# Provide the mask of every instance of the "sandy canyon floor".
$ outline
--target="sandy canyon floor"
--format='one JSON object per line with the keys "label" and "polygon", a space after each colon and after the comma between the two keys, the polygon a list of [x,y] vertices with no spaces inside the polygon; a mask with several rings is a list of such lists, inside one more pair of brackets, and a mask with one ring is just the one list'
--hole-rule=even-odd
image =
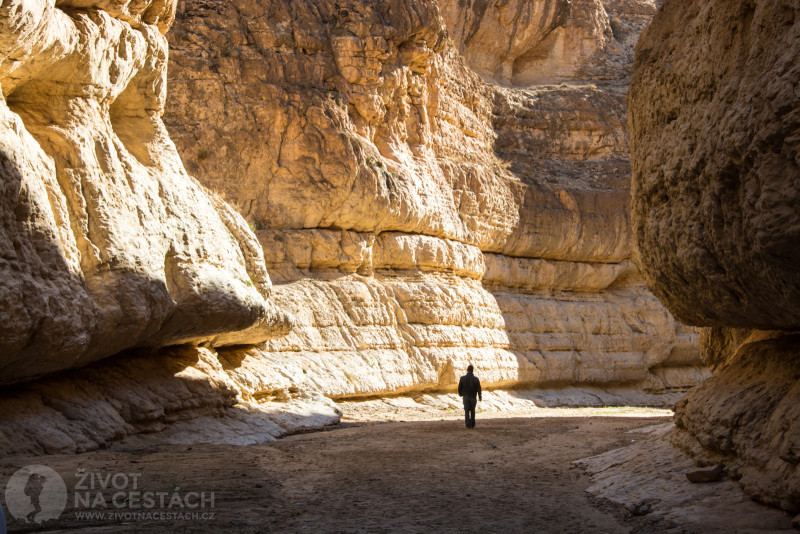
{"label": "sandy canyon floor", "polygon": [[[461,412],[450,408],[426,409],[402,399],[343,404],[343,423],[326,431],[291,436],[271,443],[241,447],[213,445],[161,445],[125,442],[106,450],[78,455],[3,459],[0,475],[5,482],[21,465],[44,464],[61,474],[69,491],[66,512],[43,528],[12,524],[9,532],[245,532],[551,532],[555,533],[692,532],[767,532],[791,530],[790,517],[756,505],[746,510],[750,518],[733,528],[725,511],[710,509],[696,518],[677,522],[654,513],[642,514],[586,493],[592,481],[573,461],[636,443],[646,437],[647,427],[668,423],[671,411],[645,408],[553,408],[493,410],[479,413],[476,430],[464,429]],[[186,505],[200,502],[199,494],[206,492],[204,505],[196,508],[146,508],[129,497],[135,481],[136,491],[163,492],[169,502],[175,494]],[[75,506],[74,492],[95,499],[99,492],[109,508],[92,511],[121,516],[79,516],[85,508]],[[135,517],[129,512],[147,512],[152,515]],[[213,490],[213,507],[208,498]]]}

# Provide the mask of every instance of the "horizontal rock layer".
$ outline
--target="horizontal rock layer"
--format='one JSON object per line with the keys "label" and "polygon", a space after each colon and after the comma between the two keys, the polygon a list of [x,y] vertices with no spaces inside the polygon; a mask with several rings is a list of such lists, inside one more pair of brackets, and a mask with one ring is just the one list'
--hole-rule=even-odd
{"label": "horizontal rock layer", "polygon": [[523,385],[553,386],[626,384],[652,392],[681,391],[703,380],[706,371],[698,363],[697,336],[693,329],[679,325],[644,287],[633,263],[582,263],[484,254],[476,247],[429,236],[395,233],[371,234],[313,229],[287,232],[258,231],[268,256],[276,260],[269,267],[278,283],[271,294],[277,305],[295,316],[296,326],[288,336],[270,341],[257,350],[265,360],[290,368],[294,380],[338,398],[429,389],[451,389],[469,362],[475,364],[485,384],[496,387]]}
{"label": "horizontal rock layer", "polygon": [[[624,98],[635,36],[656,8],[650,0],[470,3],[463,21],[447,0],[333,1],[301,0],[187,0],[123,4],[89,1],[13,2],[0,8],[0,78],[4,189],[3,303],[2,382],[17,382],[118,354],[113,360],[22,385],[3,396],[13,409],[2,427],[5,453],[82,451],[136,432],[160,430],[171,440],[189,439],[192,417],[205,422],[192,432],[230,432],[232,442],[249,443],[255,430],[270,437],[306,424],[286,413],[320,413],[322,423],[336,420],[335,411],[318,394],[339,398],[451,389],[466,363],[474,362],[486,386],[592,387],[634,392],[632,398],[683,391],[705,377],[693,330],[680,326],[648,291],[631,259],[628,141]],[[484,43],[494,33],[510,45]]]}
{"label": "horizontal rock layer", "polygon": [[[655,392],[682,391],[705,378],[693,331],[680,326],[645,288],[631,257],[628,205],[630,171],[624,99],[634,41],[656,6],[647,2],[476,2],[465,5],[443,0],[395,0],[382,3],[297,1],[185,1],[170,38],[170,99],[164,119],[187,165],[203,183],[220,192],[244,214],[258,234],[275,287],[274,301],[298,319],[293,333],[252,350],[269,365],[280,365],[291,378],[336,398],[450,388],[471,361],[487,386],[625,384]],[[568,79],[569,85],[532,85]]]}
{"label": "horizontal rock layer", "polygon": [[192,443],[205,442],[241,445],[271,441],[286,434],[337,423],[342,412],[330,400],[315,392],[300,391],[279,375],[270,376],[269,391],[260,387],[263,376],[253,376],[246,371],[250,360],[236,353],[203,348],[164,348],[155,352],[143,350],[128,352],[83,368],[58,374],[4,391],[2,399],[3,410],[0,414],[0,452],[5,456],[18,455],[78,453],[104,447],[134,434],[159,434],[155,441],[162,443]]}
{"label": "horizontal rock layer", "polygon": [[[188,166],[202,182],[226,195],[256,227],[280,229],[333,228],[368,233],[392,231],[430,235],[474,245],[484,251],[523,256],[590,261],[619,261],[629,255],[630,236],[627,226],[628,165],[623,78],[618,86],[600,90],[590,84],[512,91],[485,84],[462,62],[455,49],[446,42],[435,1],[397,1],[370,6],[321,2],[186,2],[171,38],[170,102],[165,119]],[[231,30],[222,35],[214,29],[223,24]],[[287,20],[289,29],[269,21]]]}

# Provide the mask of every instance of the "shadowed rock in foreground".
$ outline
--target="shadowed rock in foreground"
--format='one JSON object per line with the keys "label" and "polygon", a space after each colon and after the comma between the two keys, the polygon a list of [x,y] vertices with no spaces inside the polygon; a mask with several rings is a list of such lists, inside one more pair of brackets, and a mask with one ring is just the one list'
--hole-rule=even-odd
{"label": "shadowed rock in foreground", "polygon": [[667,0],[639,42],[629,98],[633,171],[632,202],[634,232],[648,286],[682,322],[709,327],[701,337],[704,361],[714,367],[714,376],[692,392],[676,408],[677,431],[672,440],[696,456],[702,464],[722,463],[752,497],[795,513],[800,512],[800,414],[798,410],[800,367],[800,338],[792,333],[800,328],[800,98],[800,2],[793,0],[763,2]]}

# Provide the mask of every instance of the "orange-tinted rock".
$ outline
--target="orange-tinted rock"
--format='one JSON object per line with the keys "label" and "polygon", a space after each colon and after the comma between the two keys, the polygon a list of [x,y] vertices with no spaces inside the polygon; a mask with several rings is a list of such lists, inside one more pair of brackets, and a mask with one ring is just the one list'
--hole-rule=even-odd
{"label": "orange-tinted rock", "polygon": [[[678,324],[647,290],[631,260],[628,139],[624,98],[636,34],[656,10],[653,2],[545,1],[460,3],[429,0],[356,1],[185,1],[180,9],[170,38],[170,93],[164,119],[188,167],[204,184],[223,193],[256,228],[272,278],[280,283],[273,292],[275,302],[298,318],[294,332],[259,349],[265,362],[302,368],[315,385],[334,397],[452,387],[457,371],[473,361],[487,385],[622,385],[654,392],[680,392],[704,379],[694,331]],[[570,81],[562,85],[533,85],[546,80]]]}

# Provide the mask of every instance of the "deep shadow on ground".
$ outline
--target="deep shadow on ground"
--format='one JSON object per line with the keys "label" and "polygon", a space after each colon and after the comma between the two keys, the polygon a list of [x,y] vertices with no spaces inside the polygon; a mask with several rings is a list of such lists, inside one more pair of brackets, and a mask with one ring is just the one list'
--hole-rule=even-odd
{"label": "deep shadow on ground", "polygon": [[[20,466],[35,463],[52,467],[65,478],[69,494],[66,514],[46,526],[46,531],[127,532],[549,532],[557,533],[682,532],[688,531],[652,518],[630,516],[620,507],[593,500],[584,492],[589,480],[570,462],[632,443],[639,435],[628,431],[669,420],[664,417],[616,417],[482,418],[474,430],[465,429],[455,413],[451,420],[379,423],[350,423],[337,430],[292,436],[270,444],[241,447],[211,445],[163,446],[141,449],[115,449],[78,455],[4,459],[1,479],[6,480]],[[138,473],[139,491],[214,492],[213,519],[77,519],[73,496],[77,469],[99,474]],[[139,510],[135,511],[197,512],[197,510]],[[118,489],[104,490],[108,502]],[[10,531],[42,531],[18,526]],[[133,507],[125,506],[116,511],[131,512]]]}

